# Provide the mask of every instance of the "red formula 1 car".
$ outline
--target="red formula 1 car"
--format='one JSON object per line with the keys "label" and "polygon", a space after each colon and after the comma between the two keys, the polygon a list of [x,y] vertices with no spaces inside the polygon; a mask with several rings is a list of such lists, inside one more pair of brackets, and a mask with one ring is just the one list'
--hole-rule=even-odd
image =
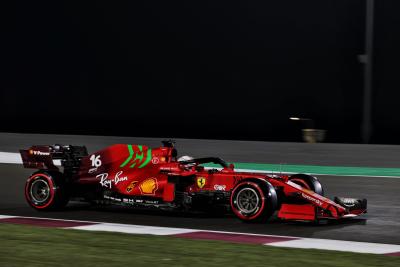
{"label": "red formula 1 car", "polygon": [[[162,147],[152,149],[141,145],[117,144],[88,155],[86,148],[82,146],[33,146],[29,149],[20,151],[25,167],[40,169],[28,178],[25,188],[25,195],[28,202],[35,209],[46,210],[63,208],[71,198],[94,203],[106,203],[140,207],[181,210],[196,210],[205,211],[220,207],[232,212],[243,221],[265,221],[276,212],[278,219],[316,221],[323,219],[338,219],[356,216],[366,212],[366,199],[337,198],[333,201],[325,197],[322,186],[316,177],[303,174],[287,175],[272,175],[256,173],[236,172],[232,164],[228,164],[220,158],[189,158],[177,159],[177,152],[172,141],[164,141]],[[204,166],[211,163],[219,165],[219,168],[209,168]],[[58,160],[61,166],[54,163]]]}

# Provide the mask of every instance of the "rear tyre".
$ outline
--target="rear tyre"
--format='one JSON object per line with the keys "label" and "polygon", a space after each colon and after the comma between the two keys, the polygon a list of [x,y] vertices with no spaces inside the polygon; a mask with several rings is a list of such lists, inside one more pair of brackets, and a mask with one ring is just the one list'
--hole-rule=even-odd
{"label": "rear tyre", "polygon": [[290,181],[301,186],[306,189],[310,190],[322,196],[324,196],[324,191],[322,186],[318,179],[316,177],[305,174],[296,174],[289,177],[289,181]]}
{"label": "rear tyre", "polygon": [[61,209],[65,207],[69,200],[68,188],[63,178],[61,173],[57,172],[43,171],[38,171],[29,177],[25,185],[25,197],[29,205],[38,210],[56,210]]}
{"label": "rear tyre", "polygon": [[264,222],[273,214],[277,207],[277,196],[274,188],[269,182],[265,181],[256,181],[250,180],[239,183],[233,190],[231,196],[231,206],[232,210],[237,217],[243,221],[248,222]]}

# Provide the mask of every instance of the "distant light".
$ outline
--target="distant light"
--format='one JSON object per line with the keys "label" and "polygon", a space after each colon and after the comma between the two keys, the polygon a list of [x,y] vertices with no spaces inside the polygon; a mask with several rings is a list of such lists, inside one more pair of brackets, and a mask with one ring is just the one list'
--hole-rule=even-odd
{"label": "distant light", "polygon": [[295,117],[291,117],[288,119],[296,121],[314,121],[312,119],[308,118]]}

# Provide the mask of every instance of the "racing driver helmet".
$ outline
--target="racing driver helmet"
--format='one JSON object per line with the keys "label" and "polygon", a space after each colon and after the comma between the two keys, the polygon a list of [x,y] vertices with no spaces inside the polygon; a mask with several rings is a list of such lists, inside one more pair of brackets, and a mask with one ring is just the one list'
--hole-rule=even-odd
{"label": "racing driver helmet", "polygon": [[[177,161],[179,162],[183,162],[193,160],[194,158],[190,156],[186,155],[179,157]],[[193,163],[189,163],[184,165],[186,166],[184,167],[189,168],[193,167],[197,164]]]}

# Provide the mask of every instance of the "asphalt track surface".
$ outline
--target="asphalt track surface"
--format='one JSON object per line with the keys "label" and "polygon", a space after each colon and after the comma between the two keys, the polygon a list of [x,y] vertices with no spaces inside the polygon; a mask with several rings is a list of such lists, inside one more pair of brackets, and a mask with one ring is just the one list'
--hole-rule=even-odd
{"label": "asphalt track surface", "polygon": [[[171,227],[176,227],[251,233],[281,235],[355,241],[395,244],[400,244],[400,179],[396,178],[321,176],[319,176],[328,197],[341,196],[368,198],[368,213],[361,218],[323,225],[315,225],[310,223],[284,222],[273,219],[268,224],[251,224],[243,223],[234,217],[205,214],[188,214],[154,211],[140,211],[128,208],[118,207],[93,207],[78,203],[70,203],[65,211],[59,212],[39,212],[31,208],[26,204],[23,193],[24,183],[33,170],[25,169],[19,164],[0,164],[0,214],[108,222]],[[400,149],[395,146],[373,146],[322,144],[313,145],[307,144],[197,140],[185,139],[178,142],[180,147],[184,148],[182,154],[188,154],[198,156],[222,156],[226,161],[275,163],[284,161],[290,164],[321,164],[337,166],[400,167],[396,162],[400,157]],[[27,147],[32,144],[52,144],[57,143],[86,145],[91,152],[113,143],[136,143],[153,146],[157,146],[160,139],[117,137],[60,136],[9,134],[0,134],[0,151],[17,153],[17,149]],[[379,155],[373,155],[379,150]]]}

